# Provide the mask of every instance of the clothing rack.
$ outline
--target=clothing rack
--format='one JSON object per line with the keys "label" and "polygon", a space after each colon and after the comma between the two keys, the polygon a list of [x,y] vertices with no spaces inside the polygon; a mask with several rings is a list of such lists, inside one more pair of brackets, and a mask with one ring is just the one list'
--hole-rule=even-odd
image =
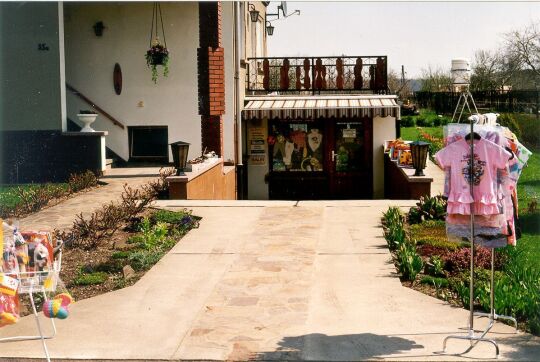
{"label": "clothing rack", "polygon": [[[469,312],[468,334],[466,336],[460,335],[451,335],[444,338],[443,345],[443,354],[446,350],[447,342],[450,339],[470,340],[470,345],[465,351],[459,354],[465,354],[469,352],[480,342],[484,342],[492,344],[495,348],[497,358],[499,355],[499,347],[496,341],[485,337],[492,328],[496,320],[507,320],[513,322],[517,331],[517,322],[515,318],[508,316],[496,314],[494,304],[494,275],[495,251],[492,247],[491,254],[490,298],[490,313],[474,312],[474,261],[475,247],[474,243],[475,231],[475,215],[471,206],[470,215],[470,259]],[[470,146],[469,183],[472,200],[472,204],[474,204],[473,182],[474,154],[474,120],[469,117],[471,139]],[[482,333],[476,334],[474,328],[474,316],[485,317],[489,317],[489,324]],[[454,113],[454,118],[459,107],[459,102]],[[458,123],[461,117],[461,113],[458,120]],[[463,102],[467,103],[466,98]]]}

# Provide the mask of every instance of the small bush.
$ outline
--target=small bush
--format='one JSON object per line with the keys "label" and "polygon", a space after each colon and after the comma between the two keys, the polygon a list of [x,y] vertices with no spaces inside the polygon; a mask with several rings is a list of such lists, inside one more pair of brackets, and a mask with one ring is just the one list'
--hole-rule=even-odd
{"label": "small bush", "polygon": [[[458,272],[464,270],[468,270],[470,267],[470,248],[464,247],[448,254],[444,257],[445,265],[445,269],[454,272]],[[475,258],[474,256],[475,267],[487,269],[491,268],[491,251],[484,247],[476,247],[475,250]],[[496,253],[495,264],[496,269],[500,269],[501,265],[501,259]]]}
{"label": "small bush", "polygon": [[69,177],[68,184],[71,192],[77,192],[87,188],[93,187],[98,184],[98,179],[92,171],[88,170],[86,172],[78,174],[71,174]]}
{"label": "small bush", "polygon": [[516,135],[518,139],[521,138],[522,134],[521,129],[513,114],[509,113],[504,113],[506,114],[502,114],[498,117],[497,122],[502,126],[507,127]]}
{"label": "small bush", "polygon": [[413,281],[417,278],[416,277],[423,267],[423,262],[421,257],[417,254],[416,249],[414,245],[410,243],[402,243],[396,251],[397,262],[398,266],[398,270],[401,274],[404,280]]}
{"label": "small bush", "polygon": [[149,250],[138,250],[131,252],[128,258],[130,264],[134,270],[138,271],[142,271],[150,269],[154,265],[160,260],[165,253],[165,251],[160,249],[153,249]]}
{"label": "small bush", "polygon": [[423,116],[418,116],[416,120],[416,125],[419,127],[433,127],[434,125],[433,119],[427,118]]}
{"label": "small bush", "polygon": [[433,197],[427,196],[420,197],[419,201],[416,206],[411,208],[408,214],[408,220],[410,224],[417,224],[429,220],[445,220],[446,214],[447,202],[445,197],[441,195],[438,195]]}
{"label": "small bush", "polygon": [[116,251],[118,252],[114,252],[111,256],[112,259],[126,259],[129,257],[130,253],[127,251]]}
{"label": "small bush", "polygon": [[447,279],[445,278],[439,277],[435,277],[428,275],[421,277],[420,282],[422,284],[426,284],[431,285],[438,289],[441,288],[445,288],[449,287],[449,283]]}
{"label": "small bush", "polygon": [[415,125],[414,117],[412,116],[403,116],[400,121],[400,126],[403,127],[414,127]]}
{"label": "small bush", "polygon": [[403,244],[407,242],[408,240],[405,230],[402,226],[397,225],[391,227],[386,230],[385,234],[385,238],[387,242],[389,249],[393,251],[399,248]]}
{"label": "small bush", "polygon": [[396,226],[403,226],[405,219],[399,207],[389,207],[387,211],[383,213],[383,225],[387,227]]}
{"label": "small bush", "polygon": [[435,277],[444,275],[444,262],[441,257],[437,255],[433,255],[425,265],[424,270],[426,274],[430,275]]}
{"label": "small bush", "polygon": [[82,273],[75,279],[73,283],[76,285],[82,286],[87,285],[95,285],[104,283],[108,278],[108,274],[104,272],[93,272],[95,273],[90,273],[88,274]]}

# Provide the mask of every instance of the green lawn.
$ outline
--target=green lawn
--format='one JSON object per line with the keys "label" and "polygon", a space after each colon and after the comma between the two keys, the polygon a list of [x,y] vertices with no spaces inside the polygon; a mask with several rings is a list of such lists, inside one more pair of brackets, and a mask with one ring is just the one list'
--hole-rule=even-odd
{"label": "green lawn", "polygon": [[[401,127],[401,137],[403,140],[414,141],[418,140],[420,133],[420,129],[416,127]],[[443,131],[442,127],[420,127],[423,132],[442,139]]]}
{"label": "green lawn", "polygon": [[5,210],[12,210],[22,201],[20,194],[17,190],[20,188],[25,191],[36,190],[40,188],[46,188],[46,191],[49,193],[64,191],[64,192],[68,190],[69,186],[67,183],[62,183],[58,184],[32,184],[18,185],[0,186],[0,218]]}
{"label": "green lawn", "polygon": [[528,162],[528,166],[523,171],[518,183],[519,218],[521,223],[522,233],[522,237],[518,242],[518,251],[522,251],[522,255],[530,265],[540,268],[540,209],[530,212],[527,210],[531,202],[538,199],[540,195],[540,149],[530,149],[533,153]]}

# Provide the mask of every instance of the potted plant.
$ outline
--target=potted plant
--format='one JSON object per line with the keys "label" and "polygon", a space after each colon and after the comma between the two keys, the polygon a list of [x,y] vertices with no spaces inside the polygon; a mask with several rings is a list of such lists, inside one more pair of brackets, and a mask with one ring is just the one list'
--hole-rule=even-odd
{"label": "potted plant", "polygon": [[80,111],[77,115],[78,118],[84,125],[80,132],[94,132],[96,131],[89,126],[94,122],[98,115],[95,111],[91,110],[80,110]]}
{"label": "potted plant", "polygon": [[166,46],[160,43],[159,39],[157,36],[152,43],[150,49],[146,53],[146,58],[147,64],[152,70],[152,80],[157,83],[158,72],[157,71],[157,66],[159,65],[163,66],[163,76],[167,78],[169,70],[168,68],[169,56],[169,52]]}

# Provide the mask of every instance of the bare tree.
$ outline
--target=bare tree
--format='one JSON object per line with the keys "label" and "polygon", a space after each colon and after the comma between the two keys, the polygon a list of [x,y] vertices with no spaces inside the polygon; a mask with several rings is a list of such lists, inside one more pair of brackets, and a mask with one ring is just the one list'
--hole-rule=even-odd
{"label": "bare tree", "polygon": [[471,90],[487,90],[499,88],[498,79],[498,75],[500,68],[501,59],[497,52],[493,52],[488,50],[479,50],[475,52],[474,62],[472,66],[471,85]]}
{"label": "bare tree", "polygon": [[508,51],[509,55],[519,62],[519,65],[523,68],[532,70],[535,76],[536,77],[540,77],[540,22],[534,22],[522,29],[515,30],[505,34],[505,44]]}
{"label": "bare tree", "polygon": [[476,50],[474,62],[472,66],[471,85],[471,90],[483,90],[502,89],[508,85],[512,85],[512,79],[519,69],[519,65],[514,55],[503,49],[498,49],[494,51],[484,50]]}
{"label": "bare tree", "polygon": [[395,70],[389,70],[387,77],[388,85],[391,94],[396,94],[399,98],[403,100],[408,98],[412,94],[412,90],[410,80],[404,79],[400,76],[398,74]]}
{"label": "bare tree", "polygon": [[422,91],[441,92],[452,91],[452,80],[450,71],[439,68],[440,67],[433,69],[430,64],[427,69],[422,69]]}

